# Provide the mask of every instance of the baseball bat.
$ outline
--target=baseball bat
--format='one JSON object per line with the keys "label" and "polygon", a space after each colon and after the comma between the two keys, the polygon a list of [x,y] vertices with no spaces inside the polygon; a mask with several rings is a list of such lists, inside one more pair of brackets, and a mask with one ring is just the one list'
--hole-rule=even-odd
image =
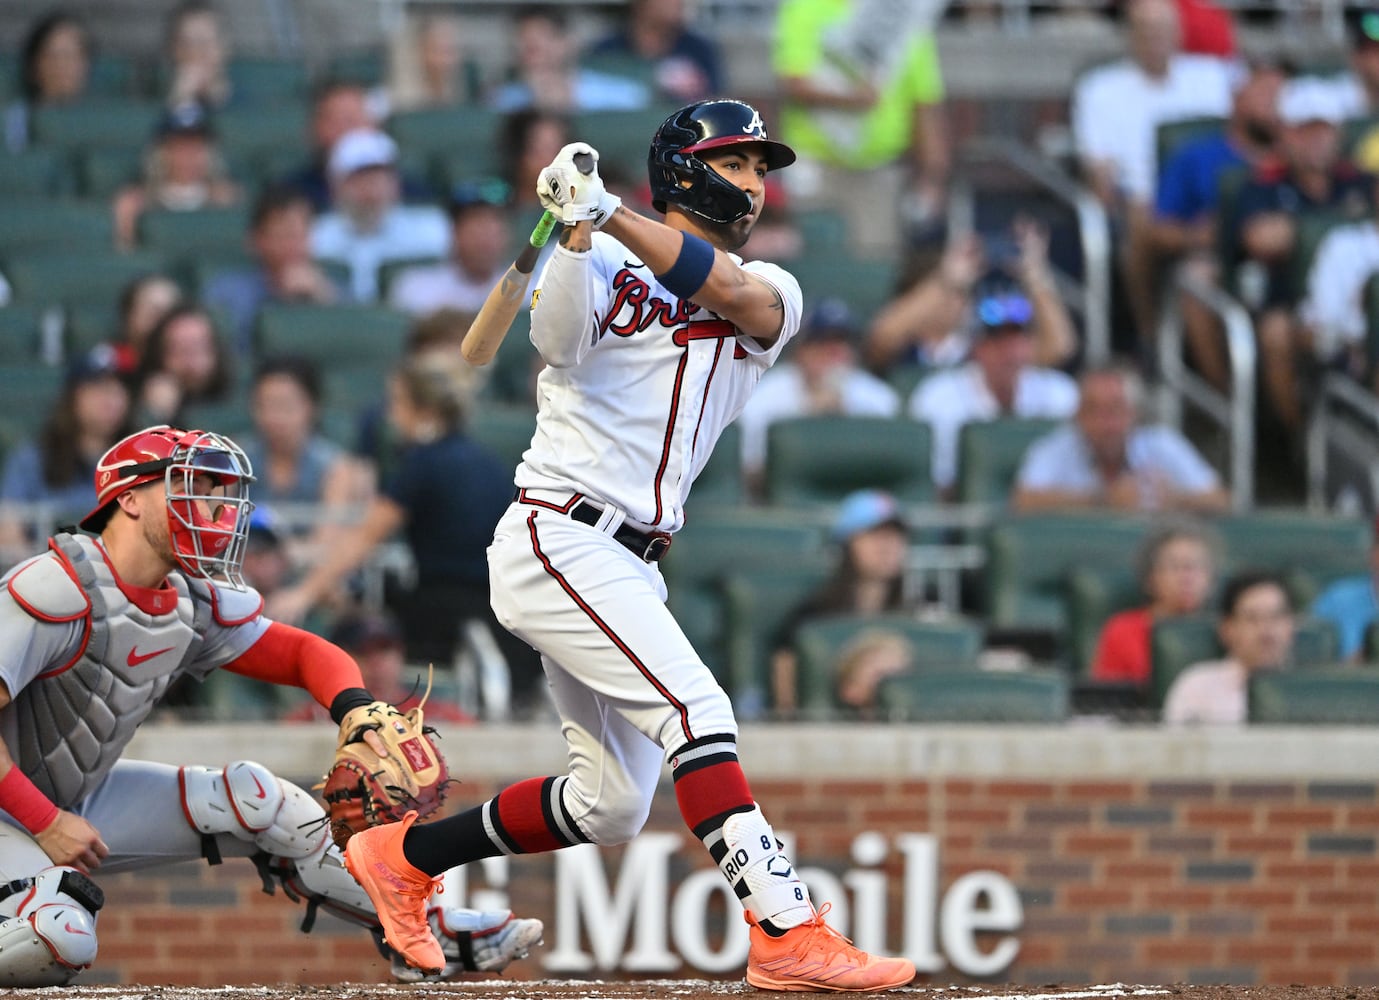
{"label": "baseball bat", "polygon": [[[507,334],[518,311],[525,299],[532,272],[541,251],[552,232],[557,220],[550,211],[545,211],[534,228],[529,239],[496,287],[489,293],[462,340],[460,351],[463,358],[473,366],[482,366],[491,362]],[[572,158],[579,172],[587,175],[593,171],[594,161],[589,153],[578,153]]]}

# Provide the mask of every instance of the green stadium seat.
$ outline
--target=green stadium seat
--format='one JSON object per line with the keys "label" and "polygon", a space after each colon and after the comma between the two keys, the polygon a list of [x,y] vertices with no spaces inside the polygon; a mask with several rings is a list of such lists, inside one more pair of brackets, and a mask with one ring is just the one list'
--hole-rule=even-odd
{"label": "green stadium seat", "polygon": [[190,211],[177,211],[154,207],[141,213],[138,223],[138,240],[141,246],[160,254],[171,262],[189,262],[205,254],[225,256],[243,254],[249,226],[249,212],[244,206],[206,208]]}
{"label": "green stadium seat", "polygon": [[113,251],[75,248],[63,250],[47,246],[44,250],[6,257],[5,273],[13,288],[16,301],[43,305],[114,302],[123,288],[131,281],[148,273],[164,271],[164,262],[159,256],[146,251],[118,254]]}
{"label": "green stadium seat", "polygon": [[834,209],[819,208],[793,212],[791,217],[803,236],[806,253],[824,254],[836,251],[838,247],[847,245],[847,221],[842,213]]}
{"label": "green stadium seat", "polygon": [[398,275],[402,272],[415,267],[432,265],[443,262],[444,258],[429,256],[427,257],[405,258],[388,261],[380,266],[378,274],[380,299],[386,302],[391,292],[392,286]]}
{"label": "green stadium seat", "polygon": [[304,108],[310,85],[309,70],[304,60],[297,58],[283,58],[238,56],[231,60],[227,71],[236,101],[266,106],[278,106],[295,102]]}
{"label": "green stadium seat", "polygon": [[1068,572],[1066,609],[1068,625],[1068,645],[1075,673],[1084,676],[1088,675],[1103,626],[1110,616],[1120,611],[1143,605],[1146,599],[1133,565],[1119,563],[1109,566],[1087,564],[1075,566]]}
{"label": "green stadium seat", "polygon": [[827,579],[831,569],[821,550],[817,563],[783,569],[770,566],[751,566],[729,571],[721,583],[724,609],[725,686],[740,718],[755,718],[767,714],[775,707],[770,675],[771,659],[782,629],[795,610]]}
{"label": "green stadium seat", "polygon": [[263,354],[293,354],[308,357],[325,369],[341,365],[377,365],[382,371],[392,367],[401,356],[411,321],[404,313],[378,306],[346,305],[270,305],[263,308],[259,316],[258,345]]}
{"label": "green stadium seat", "polygon": [[106,302],[80,303],[64,309],[63,347],[68,356],[79,354],[111,339],[118,326],[118,314],[114,300]]}
{"label": "green stadium seat", "polygon": [[215,670],[191,690],[192,700],[191,710],[196,720],[203,722],[227,722],[246,721],[267,722],[280,718],[291,699],[287,687],[240,675],[227,670]]}
{"label": "green stadium seat", "polygon": [[1299,290],[1300,294],[1306,289],[1309,274],[1322,240],[1333,229],[1339,226],[1368,220],[1369,216],[1357,218],[1354,212],[1338,209],[1328,210],[1302,210],[1294,214],[1295,241],[1288,265],[1292,275],[1293,287]]}
{"label": "green stadium seat", "polygon": [[387,53],[382,47],[365,49],[342,51],[331,56],[327,65],[326,78],[333,81],[345,81],[372,87],[386,82],[388,60]]}
{"label": "green stadium seat", "polygon": [[385,401],[390,370],[374,365],[339,365],[326,368],[321,372],[323,403],[333,407],[351,408],[357,412],[364,408]]}
{"label": "green stadium seat", "polygon": [[77,156],[77,172],[79,189],[83,197],[89,200],[109,201],[120,190],[139,181],[143,165],[143,155],[140,149],[132,147],[91,148]]}
{"label": "green stadium seat", "polygon": [[1201,116],[1159,123],[1155,131],[1155,145],[1156,161],[1161,167],[1187,142],[1221,132],[1226,124],[1225,119],[1217,116]]}
{"label": "green stadium seat", "polygon": [[12,304],[0,308],[0,365],[21,364],[43,364],[45,326],[51,313],[48,308],[36,305]]}
{"label": "green stadium seat", "polygon": [[687,637],[721,682],[727,683],[722,582],[729,573],[750,565],[775,566],[785,569],[815,564],[823,557],[822,534],[813,527],[782,520],[770,512],[741,509],[737,513],[718,508],[689,518],[661,563],[669,593],[668,604]]}
{"label": "green stadium seat", "polygon": [[302,149],[307,137],[309,116],[306,104],[288,101],[250,107],[233,107],[220,112],[214,120],[220,147],[227,155],[241,154],[252,159],[273,151],[287,149],[299,158],[304,157]]}
{"label": "green stadium seat", "polygon": [[974,670],[984,642],[984,630],[977,622],[965,620],[923,621],[907,615],[864,616],[842,615],[817,619],[801,625],[794,638],[797,661],[796,688],[799,710],[806,717],[827,718],[838,713],[835,684],[839,656],[848,644],[864,633],[882,631],[900,633],[914,649],[914,670]]}
{"label": "green stadium seat", "polygon": [[1379,723],[1379,671],[1347,667],[1333,667],[1308,670],[1261,672],[1251,678],[1248,696],[1249,722],[1261,724],[1289,724],[1356,725],[1371,727]]}
{"label": "green stadium seat", "polygon": [[956,499],[962,503],[1005,504],[1011,493],[1024,455],[1030,444],[1059,425],[1059,421],[1048,419],[1001,418],[994,420],[964,424],[959,433]]}
{"label": "green stadium seat", "polygon": [[743,503],[745,495],[740,459],[741,453],[740,430],[736,424],[730,424],[721,434],[709,459],[693,483],[690,503],[696,512],[711,506],[733,506]]}
{"label": "green stadium seat", "polygon": [[[1196,663],[1220,658],[1223,654],[1217,630],[1217,618],[1209,616],[1185,616],[1156,622],[1151,629],[1151,670],[1150,699],[1153,706],[1161,708],[1165,696],[1172,683],[1183,670]],[[1295,669],[1309,671],[1336,662],[1339,642],[1334,624],[1324,620],[1304,617],[1299,619],[1296,626],[1292,661]]]}
{"label": "green stadium seat", "polygon": [[55,247],[77,251],[90,250],[113,250],[113,220],[109,206],[90,202],[26,198],[6,201],[0,208],[0,259],[8,260],[12,257]]}
{"label": "green stadium seat", "polygon": [[644,109],[624,111],[591,111],[576,113],[573,118],[571,133],[575,138],[592,144],[600,153],[599,173],[613,187],[639,185],[644,182],[650,142],[649,124],[652,129],[676,110],[678,106],[665,105]]}
{"label": "green stadium seat", "polygon": [[163,111],[162,105],[156,101],[104,99],[37,108],[32,119],[35,143],[71,154],[93,149],[112,148],[142,149],[147,144]]}
{"label": "green stadium seat", "polygon": [[22,152],[0,155],[0,195],[6,200],[6,206],[0,207],[0,212],[7,211],[7,202],[23,197],[52,197],[70,194],[75,186],[68,160],[53,149],[35,147]]}
{"label": "green stadium seat", "polygon": [[1281,510],[1229,515],[1219,518],[1215,523],[1224,543],[1228,567],[1266,569],[1286,575],[1300,606],[1307,606],[1325,585],[1340,577],[1367,572],[1372,536],[1369,520]]}
{"label": "green stadium seat", "polygon": [[515,470],[532,440],[536,424],[535,408],[516,405],[505,406],[490,404],[474,406],[468,422],[468,433],[475,440],[496,454],[509,470]]}
{"label": "green stadium seat", "polygon": [[33,362],[26,364],[0,364],[0,400],[4,400],[4,416],[19,434],[26,437],[35,433],[47,417],[61,391],[64,373],[60,366]]}
{"label": "green stadium seat", "polygon": [[507,335],[500,345],[494,358],[485,369],[486,377],[480,391],[482,397],[502,403],[531,406],[534,400],[532,388],[533,368],[539,361],[539,356],[530,340],[530,313],[526,308],[518,310]]}
{"label": "green stadium seat", "polygon": [[498,134],[501,115],[485,106],[477,104],[460,104],[446,107],[427,108],[395,113],[387,120],[386,127],[403,151],[431,159],[448,156],[465,157],[470,165],[464,176],[481,176],[499,172]]}
{"label": "green stadium seat", "polygon": [[1085,564],[1104,566],[1131,566],[1145,528],[1144,519],[1114,515],[1042,514],[1007,516],[995,522],[987,532],[983,606],[991,629],[1041,632],[1066,641],[1068,622],[1066,607],[1068,572],[1075,566]]}
{"label": "green stadium seat", "polygon": [[895,261],[866,259],[838,253],[836,247],[825,251],[811,252],[791,261],[787,269],[796,277],[804,293],[804,306],[806,313],[817,300],[827,297],[842,298],[864,321],[869,319],[893,296],[896,273]]}
{"label": "green stadium seat", "polygon": [[960,723],[1057,724],[1065,722],[1071,714],[1070,679],[1060,671],[1032,669],[1012,672],[968,670],[919,671],[887,678],[877,688],[878,715],[895,721],[926,723]]}
{"label": "green stadium seat", "polygon": [[931,433],[928,426],[908,419],[841,416],[814,416],[777,421],[768,426],[765,468],[765,492],[773,504],[835,504],[852,491],[862,488],[884,488],[906,503],[930,502],[934,496],[930,459]]}

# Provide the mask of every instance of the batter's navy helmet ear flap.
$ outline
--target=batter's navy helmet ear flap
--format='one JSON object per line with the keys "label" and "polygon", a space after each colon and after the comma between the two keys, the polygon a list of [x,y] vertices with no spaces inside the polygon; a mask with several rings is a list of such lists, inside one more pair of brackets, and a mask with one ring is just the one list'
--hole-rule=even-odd
{"label": "batter's navy helmet ear flap", "polygon": [[751,211],[751,197],[721,177],[696,154],[744,143],[756,143],[764,147],[768,170],[775,170],[789,165],[797,159],[794,151],[783,143],[769,138],[759,111],[745,102],[721,99],[693,103],[678,110],[665,120],[652,138],[648,159],[649,178],[654,208],[663,214],[670,203],[714,223],[727,224],[742,218]]}

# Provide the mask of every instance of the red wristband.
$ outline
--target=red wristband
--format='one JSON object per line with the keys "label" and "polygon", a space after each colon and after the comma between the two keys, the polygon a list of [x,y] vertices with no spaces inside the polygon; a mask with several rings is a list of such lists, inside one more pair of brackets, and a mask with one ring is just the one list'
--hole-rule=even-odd
{"label": "red wristband", "polygon": [[21,770],[18,766],[14,764],[0,781],[0,806],[32,834],[37,834],[52,824],[59,812],[58,807],[45,796]]}

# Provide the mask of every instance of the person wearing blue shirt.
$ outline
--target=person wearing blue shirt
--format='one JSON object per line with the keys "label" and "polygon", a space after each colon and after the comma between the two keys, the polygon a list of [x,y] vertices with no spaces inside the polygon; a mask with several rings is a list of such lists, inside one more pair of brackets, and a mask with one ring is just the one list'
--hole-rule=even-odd
{"label": "person wearing blue shirt", "polygon": [[[1232,171],[1242,172],[1265,161],[1275,150],[1279,132],[1278,97],[1285,78],[1284,68],[1274,62],[1255,62],[1235,92],[1230,115],[1220,129],[1185,141],[1169,155],[1159,174],[1151,237],[1156,255],[1167,261],[1182,261],[1191,275],[1207,283],[1219,283],[1221,270],[1215,249],[1223,183]],[[1186,340],[1198,370],[1210,383],[1224,389],[1229,375],[1224,345],[1214,317],[1190,296],[1181,298]]]}
{"label": "person wearing blue shirt", "polygon": [[1339,638],[1339,655],[1343,660],[1355,662],[1376,651],[1366,649],[1366,634],[1372,624],[1379,619],[1379,597],[1376,593],[1376,583],[1379,579],[1379,540],[1370,549],[1370,572],[1337,579],[1329,584],[1314,601],[1311,612],[1314,617],[1335,623]]}

